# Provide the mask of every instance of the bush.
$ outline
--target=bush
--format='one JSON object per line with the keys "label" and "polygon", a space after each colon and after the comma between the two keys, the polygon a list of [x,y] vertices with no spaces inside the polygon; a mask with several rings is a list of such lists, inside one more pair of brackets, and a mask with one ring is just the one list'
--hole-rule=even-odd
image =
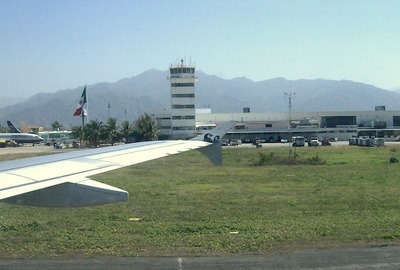
{"label": "bush", "polygon": [[274,159],[275,155],[273,152],[271,152],[268,154],[261,152],[259,152],[259,159],[252,164],[254,166],[263,166],[269,163]]}
{"label": "bush", "polygon": [[299,157],[299,155],[295,152],[292,156],[291,152],[288,157],[278,157],[275,153],[271,152],[267,154],[268,153],[259,152],[259,159],[255,161],[251,164],[251,166],[255,166],[257,167],[267,165],[267,164],[272,165],[325,165],[326,161],[325,160],[320,158],[318,154],[318,153],[313,157],[305,159]]}

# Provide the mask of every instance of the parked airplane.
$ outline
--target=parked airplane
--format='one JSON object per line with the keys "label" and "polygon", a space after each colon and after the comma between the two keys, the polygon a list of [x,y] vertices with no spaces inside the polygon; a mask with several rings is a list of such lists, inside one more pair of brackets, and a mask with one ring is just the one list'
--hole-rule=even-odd
{"label": "parked airplane", "polygon": [[231,122],[214,129],[189,141],[156,141],[144,142],[62,153],[48,156],[43,156],[11,161],[0,162],[0,201],[24,205],[69,207],[88,206],[128,200],[128,192],[90,179],[90,176],[100,173],[178,153],[194,149],[198,149],[203,153],[216,165],[222,165],[221,137],[234,126],[237,122]]}
{"label": "parked airplane", "polygon": [[[14,129],[12,129],[13,133],[0,133],[0,140],[9,141],[15,141],[15,142],[20,144],[25,143],[33,143],[33,144],[42,142],[43,138],[38,135],[29,133],[22,133],[13,125]],[[13,124],[10,121],[7,121],[7,125],[9,123]]]}
{"label": "parked airplane", "polygon": [[7,121],[7,123],[12,133],[0,133],[0,139],[7,141],[14,141],[19,144],[30,143],[34,144],[39,143],[43,141],[43,138],[36,134],[27,133],[23,133],[19,131],[11,121]]}
{"label": "parked airplane", "polygon": [[[72,131],[63,130],[65,131],[41,131],[37,133],[43,140],[44,144],[49,145],[49,146],[54,143],[71,143],[77,139],[75,137]],[[11,121],[7,121],[8,126],[11,132],[16,133],[21,133],[21,132]],[[21,122],[21,127],[23,131],[23,133],[26,133],[31,134],[33,132],[25,122]]]}
{"label": "parked airplane", "polygon": [[34,144],[39,143],[43,141],[43,138],[35,134],[23,133],[0,133],[0,139],[4,140],[5,141],[14,141],[19,144],[30,143]]}

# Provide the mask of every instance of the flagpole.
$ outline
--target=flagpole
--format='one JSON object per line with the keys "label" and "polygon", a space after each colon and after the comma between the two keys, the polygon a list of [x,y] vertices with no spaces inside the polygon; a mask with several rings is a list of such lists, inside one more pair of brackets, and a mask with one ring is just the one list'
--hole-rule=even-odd
{"label": "flagpole", "polygon": [[[84,129],[84,125],[85,111],[84,107],[82,105],[82,129]],[[84,88],[85,94],[85,100],[87,104],[87,85],[86,83]]]}
{"label": "flagpole", "polygon": [[[87,93],[87,89],[86,92],[86,103],[87,111],[86,109],[87,113],[87,120],[88,118],[87,122],[89,122],[88,106],[88,100],[87,95],[88,97]],[[85,88],[86,90],[87,85],[86,83]]]}
{"label": "flagpole", "polygon": [[85,85],[84,89],[81,96],[79,103],[79,105],[75,111],[73,115],[74,116],[81,116],[82,120],[82,129],[84,129],[85,122],[84,124],[85,111],[84,106],[86,102],[87,104],[86,92],[86,88],[87,86]]}
{"label": "flagpole", "polygon": [[82,129],[84,129],[84,116],[85,118],[84,114],[84,110],[82,107],[82,114],[81,112],[82,120]]}

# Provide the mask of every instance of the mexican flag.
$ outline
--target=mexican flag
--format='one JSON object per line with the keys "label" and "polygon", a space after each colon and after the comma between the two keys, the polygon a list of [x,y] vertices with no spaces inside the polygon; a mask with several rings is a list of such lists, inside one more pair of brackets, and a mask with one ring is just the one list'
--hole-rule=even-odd
{"label": "mexican flag", "polygon": [[74,113],[73,116],[80,116],[83,112],[84,111],[83,107],[86,102],[87,104],[86,93],[86,85],[81,96],[80,101],[79,99],[79,104]]}

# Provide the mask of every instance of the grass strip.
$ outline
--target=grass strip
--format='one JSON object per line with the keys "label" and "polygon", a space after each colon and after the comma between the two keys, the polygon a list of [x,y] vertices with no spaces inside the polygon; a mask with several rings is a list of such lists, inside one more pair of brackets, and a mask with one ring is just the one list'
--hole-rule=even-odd
{"label": "grass strip", "polygon": [[141,256],[156,255],[165,256],[243,254],[260,254],[293,251],[312,248],[354,247],[398,244],[400,237],[400,172],[398,163],[389,163],[390,156],[400,159],[400,148],[396,146],[377,148],[348,147],[298,148],[290,152],[289,148],[224,148],[224,167],[213,167],[197,150],[98,175],[92,178],[130,191],[130,198],[127,202],[94,207],[74,208],[45,208],[29,207],[0,203],[0,257],[22,257],[102,255],[111,256]]}

